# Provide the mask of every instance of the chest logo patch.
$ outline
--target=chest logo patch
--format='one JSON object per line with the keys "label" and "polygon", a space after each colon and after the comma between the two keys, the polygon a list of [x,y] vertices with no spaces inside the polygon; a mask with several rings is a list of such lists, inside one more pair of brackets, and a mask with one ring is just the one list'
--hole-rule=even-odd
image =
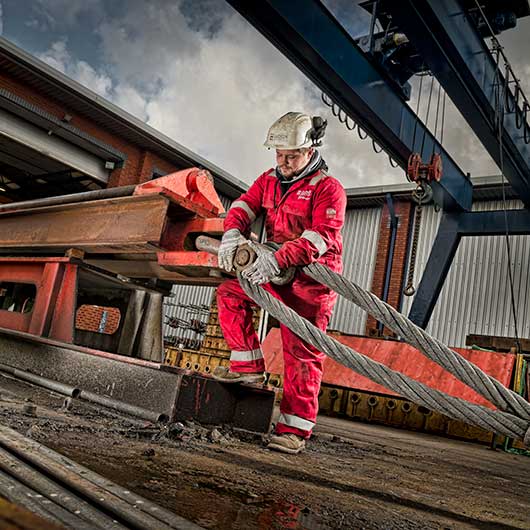
{"label": "chest logo patch", "polygon": [[310,199],[312,194],[312,190],[298,190],[297,193],[297,198],[301,200],[308,200]]}
{"label": "chest logo patch", "polygon": [[330,219],[335,218],[336,214],[336,210],[333,208],[330,208],[326,209],[326,218]]}

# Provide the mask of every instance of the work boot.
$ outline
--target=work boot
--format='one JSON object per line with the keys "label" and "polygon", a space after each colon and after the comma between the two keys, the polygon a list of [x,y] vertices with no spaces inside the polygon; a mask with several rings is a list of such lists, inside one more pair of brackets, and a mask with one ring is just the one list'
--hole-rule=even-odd
{"label": "work boot", "polygon": [[228,367],[217,366],[212,373],[213,378],[218,381],[225,383],[263,383],[265,379],[265,374],[262,372],[255,373],[253,372],[234,372],[230,371]]}
{"label": "work boot", "polygon": [[291,454],[296,454],[301,452],[305,447],[305,439],[302,438],[293,433],[282,433],[284,434],[274,435],[273,434],[266,448],[278,451]]}

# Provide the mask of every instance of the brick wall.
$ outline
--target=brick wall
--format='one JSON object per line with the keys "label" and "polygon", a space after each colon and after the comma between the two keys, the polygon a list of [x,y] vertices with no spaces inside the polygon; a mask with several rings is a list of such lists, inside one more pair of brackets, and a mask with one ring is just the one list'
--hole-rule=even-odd
{"label": "brick wall", "polygon": [[[121,314],[119,309],[115,307],[100,306],[83,304],[76,311],[75,325],[76,329],[109,334],[114,334],[117,330],[119,326],[121,318]],[[99,331],[103,324],[103,331]]]}
{"label": "brick wall", "polygon": [[31,104],[36,106],[60,119],[66,114],[72,116],[70,124],[122,152],[128,156],[124,166],[111,172],[109,180],[108,187],[120,186],[145,182],[151,178],[153,167],[168,173],[178,170],[176,166],[152,153],[144,150],[138,146],[107,132],[104,128],[81,116],[59,102],[41,94],[37,91],[13,78],[4,72],[0,72],[0,87],[9,91]]}
{"label": "brick wall", "polygon": [[[387,303],[398,309],[403,287],[403,279],[406,262],[407,246],[412,208],[411,203],[403,201],[394,201],[394,208],[395,214],[398,218],[398,226],[394,250]],[[371,290],[375,294],[380,298],[383,298],[386,270],[389,257],[391,236],[390,213],[386,204],[382,212],[379,238]],[[377,321],[369,315],[366,326],[366,335],[377,335]],[[382,331],[384,336],[393,336],[392,332],[386,328]]]}

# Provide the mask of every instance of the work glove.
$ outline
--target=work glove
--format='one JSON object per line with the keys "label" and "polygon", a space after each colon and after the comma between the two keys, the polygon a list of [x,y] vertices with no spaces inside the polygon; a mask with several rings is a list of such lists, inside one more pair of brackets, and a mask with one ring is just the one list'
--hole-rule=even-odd
{"label": "work glove", "polygon": [[233,271],[233,260],[238,246],[248,241],[243,237],[238,229],[230,229],[224,233],[221,242],[218,252],[218,263],[220,268],[228,272]]}
{"label": "work glove", "polygon": [[274,255],[274,250],[262,247],[249,242],[249,246],[254,249],[257,255],[257,258],[253,264],[242,272],[243,277],[252,283],[258,285],[270,282],[272,279],[280,274],[280,269],[277,261]]}

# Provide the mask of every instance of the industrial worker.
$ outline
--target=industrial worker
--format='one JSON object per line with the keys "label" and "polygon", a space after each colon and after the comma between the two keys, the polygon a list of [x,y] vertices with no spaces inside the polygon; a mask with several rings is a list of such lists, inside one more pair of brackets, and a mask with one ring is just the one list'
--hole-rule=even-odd
{"label": "industrial worker", "polygon": [[[327,174],[327,166],[317,149],[325,132],[326,122],[319,117],[312,117],[298,112],[289,112],[277,120],[270,128],[264,145],[276,151],[276,167],[261,174],[245,193],[232,204],[224,223],[224,233],[218,255],[219,267],[232,272],[234,256],[239,245],[248,241],[252,222],[264,213],[267,239],[282,246],[278,249],[259,253],[257,259],[242,275],[251,282],[262,286],[288,306],[322,330],[326,330],[337,295],[298,269],[292,283],[283,286],[268,283],[284,269],[319,262],[340,273],[342,269],[342,244],[341,231],[344,221],[346,202],[345,192],[339,181]],[[318,397],[322,376],[324,355],[298,337],[285,326],[280,325],[284,359],[284,381],[279,420],[268,445],[272,449],[294,454],[304,449],[306,439],[310,437],[318,411]],[[262,350],[252,322],[252,307],[254,303],[245,293],[236,278],[224,282],[217,290],[219,321],[225,338],[231,350],[230,367],[218,367],[213,374],[215,378],[225,383],[264,382],[265,365]]]}

